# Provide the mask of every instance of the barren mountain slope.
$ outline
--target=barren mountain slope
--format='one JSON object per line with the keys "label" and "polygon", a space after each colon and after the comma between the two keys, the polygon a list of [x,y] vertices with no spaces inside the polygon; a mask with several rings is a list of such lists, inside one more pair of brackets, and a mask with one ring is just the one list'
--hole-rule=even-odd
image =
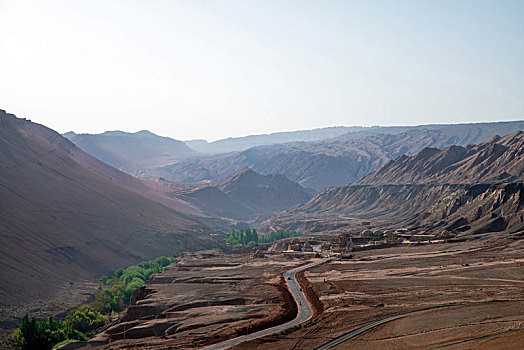
{"label": "barren mountain slope", "polygon": [[63,135],[84,151],[89,154],[116,168],[131,174],[139,174],[145,168],[160,166],[172,163],[186,157],[198,154],[183,142],[166,137],[162,137],[145,130],[134,133],[128,133],[120,131],[110,131],[100,134],[76,134],[72,132]]}
{"label": "barren mountain slope", "polygon": [[311,201],[279,216],[297,216],[318,213],[374,218],[385,218],[403,221],[404,225],[423,228],[436,232],[446,231],[459,235],[508,230],[514,232],[524,229],[524,187],[522,180],[524,165],[523,149],[524,133],[518,132],[502,137],[495,137],[477,146],[469,146],[465,148],[454,146],[441,150],[428,148],[411,157],[402,156],[365,177],[354,185],[328,188],[316,196]]}
{"label": "barren mountain slope", "polygon": [[261,174],[281,174],[305,187],[313,188],[318,191],[330,186],[352,183],[388,161],[402,154],[413,154],[425,147],[445,147],[451,144],[457,139],[453,136],[445,135],[438,131],[418,130],[396,135],[381,134],[366,137],[362,139],[340,138],[325,141],[289,143],[270,146],[255,147],[245,151],[228,155],[221,155],[196,159],[187,159],[175,164],[156,169],[155,175],[161,176],[171,181],[191,183],[206,180],[216,180],[228,176],[244,167],[248,167]]}
{"label": "barren mountain slope", "polygon": [[373,185],[384,184],[435,183],[486,183],[515,181],[522,180],[524,173],[524,132],[519,131],[502,137],[496,136],[480,145],[463,147],[457,146],[451,146],[441,151],[436,149],[426,148],[413,157],[401,157],[389,162],[380,169],[359,180],[356,184],[369,184]]}
{"label": "barren mountain slope", "polygon": [[[52,296],[62,284],[87,279],[142,260],[162,255],[173,255],[185,250],[214,246],[206,226],[159,203],[117,185],[112,177],[102,176],[99,172],[107,166],[80,151],[69,141],[46,127],[26,121],[0,111],[0,232],[2,243],[0,250],[2,268],[0,278],[0,306],[14,306],[30,300],[45,299]],[[93,167],[85,167],[76,160],[81,158]],[[129,177],[115,170],[114,174],[123,178]],[[131,186],[131,178],[126,186]]]}

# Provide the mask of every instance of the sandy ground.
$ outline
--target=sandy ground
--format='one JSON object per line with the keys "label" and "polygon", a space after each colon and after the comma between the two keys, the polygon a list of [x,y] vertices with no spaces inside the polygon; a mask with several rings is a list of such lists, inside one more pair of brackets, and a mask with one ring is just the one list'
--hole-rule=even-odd
{"label": "sandy ground", "polygon": [[418,312],[385,324],[339,345],[336,349],[395,349],[468,348],[514,349],[513,345],[522,340],[522,332],[515,331],[524,328],[524,241],[515,241],[498,236],[493,240],[477,240],[469,242],[393,248],[356,252],[352,260],[338,261],[320,266],[306,272],[305,277],[309,280],[323,305],[324,311],[300,330],[284,335],[277,335],[239,345],[234,349],[296,349],[313,348],[361,325],[393,315],[429,307],[456,304],[464,305]]}

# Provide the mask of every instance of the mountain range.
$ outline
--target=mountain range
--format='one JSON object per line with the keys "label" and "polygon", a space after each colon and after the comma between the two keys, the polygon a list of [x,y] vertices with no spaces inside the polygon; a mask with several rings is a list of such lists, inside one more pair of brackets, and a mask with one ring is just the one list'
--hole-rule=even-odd
{"label": "mountain range", "polygon": [[310,130],[304,130],[256,135],[252,135],[241,137],[232,137],[225,139],[209,142],[205,140],[194,140],[184,141],[187,145],[198,152],[215,154],[246,150],[253,147],[291,142],[310,141],[314,141],[334,138],[351,132],[355,132],[365,130],[365,127],[346,127],[340,126],[338,127],[329,127]]}
{"label": "mountain range", "polygon": [[195,156],[197,152],[190,148],[183,142],[166,137],[162,137],[145,130],[134,133],[128,133],[120,131],[108,131],[101,134],[77,134],[73,132],[68,132],[63,135],[76,145],[87,153],[100,160],[118,169],[128,173],[136,173],[145,168],[155,167],[170,164],[184,158],[191,156]]}
{"label": "mountain range", "polygon": [[[372,218],[391,223],[392,227],[404,227],[458,238],[498,231],[521,232],[524,228],[524,132],[524,122],[517,122],[405,127],[332,128],[303,132],[265,135],[224,141],[223,154],[202,154],[182,142],[143,131],[136,133],[112,132],[96,135],[67,133],[66,138],[48,128],[0,110],[0,220],[2,271],[0,278],[0,310],[16,313],[25,302],[49,298],[73,281],[85,281],[118,268],[161,255],[172,256],[184,251],[215,247],[226,229],[244,224],[238,221],[258,220],[259,227],[330,231],[335,226],[333,218]],[[241,149],[257,142],[276,143]]]}
{"label": "mountain range", "polygon": [[[342,215],[363,218],[394,220],[396,224],[431,232],[446,232],[460,236],[507,230],[511,232],[521,232],[524,228],[524,186],[522,182],[524,178],[524,132],[515,132],[504,137],[496,136],[478,145],[471,145],[466,147],[452,146],[442,149],[426,148],[411,157],[402,156],[390,161],[380,168],[351,185],[328,188],[303,205],[279,215],[286,218],[312,215]],[[272,219],[279,222],[278,215]]]}
{"label": "mountain range", "polygon": [[[96,139],[99,135],[97,150],[78,144],[85,151],[128,173],[142,178],[161,177],[172,182],[193,183],[210,180],[215,181],[225,178],[242,169],[248,167],[262,175],[281,174],[305,187],[320,191],[327,187],[345,185],[356,181],[389,161],[401,155],[412,156],[425,147],[442,148],[452,145],[467,146],[485,141],[497,134],[503,135],[519,130],[524,130],[524,121],[507,122],[447,125],[432,125],[389,127],[355,127],[347,128],[341,127],[253,136],[220,140],[209,144],[226,145],[232,146],[216,147],[212,153],[221,151],[229,153],[215,154],[205,154],[172,148],[171,152],[172,162],[158,154],[168,154],[168,150],[158,146],[162,151],[151,152],[155,147],[155,137],[148,138],[149,145],[140,145],[141,150],[134,152],[122,151],[105,142],[104,134],[89,136]],[[134,134],[119,134],[121,138],[129,138],[129,143],[133,143]],[[125,157],[128,167],[111,160]],[[150,159],[149,163],[134,158],[134,153],[141,154],[143,159]],[[185,142],[189,145],[201,150],[195,143]],[[100,150],[108,150],[107,154],[100,155]],[[263,143],[267,145],[250,147]]]}

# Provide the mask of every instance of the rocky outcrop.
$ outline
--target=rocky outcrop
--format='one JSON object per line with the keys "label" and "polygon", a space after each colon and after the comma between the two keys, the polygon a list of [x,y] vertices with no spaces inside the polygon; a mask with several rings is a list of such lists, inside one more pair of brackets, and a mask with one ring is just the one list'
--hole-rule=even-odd
{"label": "rocky outcrop", "polygon": [[441,151],[436,149],[425,149],[412,157],[400,157],[387,163],[384,167],[370,174],[356,183],[362,185],[403,184],[457,184],[496,183],[521,181],[524,177],[524,132],[519,131],[502,137],[496,136],[481,144],[467,147],[451,146]]}
{"label": "rocky outcrop", "polygon": [[281,215],[298,217],[322,213],[326,214],[347,215],[365,218],[396,220],[409,227],[461,236],[501,231],[516,232],[523,228],[523,215],[524,139],[524,132],[517,132],[503,137],[495,137],[477,146],[460,147],[454,146],[441,150],[428,148],[411,157],[402,156],[390,162],[353,185],[328,188],[307,203]]}
{"label": "rocky outcrop", "polygon": [[271,259],[257,258],[256,264],[245,254],[227,254],[214,251],[203,251],[196,253],[186,253],[179,257],[177,264],[156,275],[151,284],[135,292],[133,296],[134,302],[121,317],[96,337],[100,339],[111,339],[111,346],[127,344],[128,348],[153,341],[176,348],[176,344],[186,344],[180,348],[194,347],[199,348],[215,342],[282,323],[295,317],[297,312],[296,305],[288,291],[281,274],[289,268],[289,259],[273,255]]}

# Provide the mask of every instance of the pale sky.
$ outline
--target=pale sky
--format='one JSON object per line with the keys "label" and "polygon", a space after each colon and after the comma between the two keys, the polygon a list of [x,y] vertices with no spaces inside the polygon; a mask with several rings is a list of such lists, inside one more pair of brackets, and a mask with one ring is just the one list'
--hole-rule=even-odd
{"label": "pale sky", "polygon": [[97,133],[109,130],[137,131],[144,129],[181,140],[199,138],[211,140],[233,136],[341,125],[402,125],[509,120],[524,119],[524,1],[482,0],[350,1],[278,1],[72,0],[0,0],[0,108],[63,132]]}

